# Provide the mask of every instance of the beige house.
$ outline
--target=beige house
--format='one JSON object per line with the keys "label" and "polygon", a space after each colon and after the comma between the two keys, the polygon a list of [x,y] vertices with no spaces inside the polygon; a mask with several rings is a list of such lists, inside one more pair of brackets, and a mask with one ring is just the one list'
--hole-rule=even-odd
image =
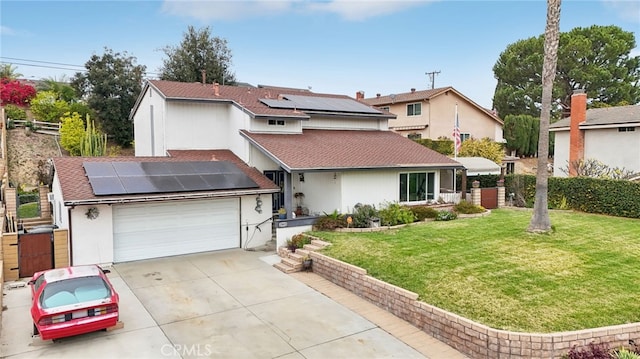
{"label": "beige house", "polygon": [[457,105],[459,123],[462,140],[473,137],[479,139],[487,137],[497,142],[503,142],[503,121],[491,111],[482,107],[459,92],[452,87],[434,89],[418,91],[413,87],[410,92],[383,96],[379,94],[372,98],[365,98],[363,92],[358,92],[355,98],[367,104],[390,112],[396,115],[397,119],[390,119],[388,123],[390,129],[406,137],[414,139],[436,139],[443,137],[452,139]]}

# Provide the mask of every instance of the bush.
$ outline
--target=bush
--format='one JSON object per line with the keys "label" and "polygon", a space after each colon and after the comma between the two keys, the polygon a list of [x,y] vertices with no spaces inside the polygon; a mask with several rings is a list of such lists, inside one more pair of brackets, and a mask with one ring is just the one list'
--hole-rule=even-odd
{"label": "bush", "polygon": [[60,128],[60,145],[73,156],[77,156],[81,154],[81,144],[85,135],[85,127],[84,122],[78,113],[71,114],[67,113],[61,118],[62,124]]}
{"label": "bush", "polygon": [[2,78],[0,81],[0,102],[4,104],[13,104],[21,106],[25,106],[28,105],[30,100],[36,96],[36,89],[32,86],[24,84],[17,80],[12,80],[8,78]]}
{"label": "bush", "polygon": [[379,214],[382,226],[393,226],[395,225],[413,223],[416,218],[412,211],[406,206],[401,206],[397,203],[385,203],[384,207],[379,210]]}
{"label": "bush", "polygon": [[301,233],[298,234],[294,235],[293,235],[290,240],[287,241],[287,248],[293,251],[294,251],[299,248],[303,248],[305,244],[309,244],[312,242],[311,241],[308,237]]}
{"label": "bush", "polygon": [[56,94],[51,91],[40,91],[31,101],[31,110],[36,118],[41,121],[58,123],[61,117],[65,115],[65,113],[69,112],[70,108],[68,103],[62,100],[58,100]]}
{"label": "bush", "polygon": [[353,227],[358,228],[365,228],[369,227],[370,219],[378,218],[379,214],[374,205],[363,205],[359,203],[354,206],[354,211],[352,215]]}
{"label": "bush", "polygon": [[413,206],[409,207],[416,219],[416,221],[422,221],[428,218],[433,219],[437,217],[438,211],[433,208],[428,206],[419,205],[417,206]]}
{"label": "bush", "polygon": [[14,104],[6,104],[8,105],[4,106],[7,119],[16,120],[25,120],[27,119],[26,112],[24,109]]}
{"label": "bush", "polygon": [[472,214],[483,213],[487,210],[484,207],[475,205],[470,202],[464,200],[454,206],[453,209],[456,213],[463,214]]}
{"label": "bush", "polygon": [[346,217],[335,210],[333,213],[329,214],[325,213],[325,215],[317,219],[313,226],[314,229],[319,231],[330,230],[334,230],[337,228],[343,228],[347,226]]}
{"label": "bush", "polygon": [[457,219],[457,214],[454,212],[445,210],[441,210],[440,212],[439,210],[435,219],[437,221],[448,221]]}

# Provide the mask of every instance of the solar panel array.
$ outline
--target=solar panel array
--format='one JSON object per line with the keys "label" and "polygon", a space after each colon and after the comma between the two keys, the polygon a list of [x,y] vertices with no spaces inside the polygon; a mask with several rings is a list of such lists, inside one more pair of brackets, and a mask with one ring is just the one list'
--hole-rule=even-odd
{"label": "solar panel array", "polygon": [[260,99],[261,102],[272,108],[307,110],[335,112],[361,113],[370,114],[381,114],[381,112],[357,101],[350,99],[313,96],[293,95],[281,95],[287,100],[269,99]]}
{"label": "solar panel array", "polygon": [[192,162],[83,162],[83,166],[88,177],[94,194],[98,196],[103,195],[138,194],[222,190],[255,188],[259,186],[234,164],[226,161],[194,161]]}

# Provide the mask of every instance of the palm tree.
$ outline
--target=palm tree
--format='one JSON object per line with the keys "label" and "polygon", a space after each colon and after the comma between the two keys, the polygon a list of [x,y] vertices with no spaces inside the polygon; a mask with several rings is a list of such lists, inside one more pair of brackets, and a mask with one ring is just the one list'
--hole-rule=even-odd
{"label": "palm tree", "polygon": [[57,99],[70,103],[77,99],[76,93],[72,86],[69,83],[68,79],[63,75],[59,80],[53,77],[50,77],[41,81],[40,82],[37,87],[39,91],[53,91],[56,95]]}
{"label": "palm tree", "polygon": [[559,32],[560,10],[561,0],[547,0],[547,14],[544,45],[544,57],[542,73],[542,95],[541,102],[542,106],[540,120],[538,148],[538,161],[536,179],[536,189],[533,215],[528,228],[528,232],[547,232],[551,230],[551,224],[548,209],[548,169],[547,165],[548,155],[549,131],[549,125],[551,113],[551,105],[553,84],[556,72],[559,38]]}
{"label": "palm tree", "polygon": [[14,80],[24,75],[17,73],[15,68],[13,68],[12,64],[3,64],[1,65],[0,66],[0,78],[6,78],[12,80]]}

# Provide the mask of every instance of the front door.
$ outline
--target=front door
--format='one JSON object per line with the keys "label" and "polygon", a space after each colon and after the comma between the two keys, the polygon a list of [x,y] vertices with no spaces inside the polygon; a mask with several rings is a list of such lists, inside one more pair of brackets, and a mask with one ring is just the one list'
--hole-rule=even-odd
{"label": "front door", "polygon": [[272,199],[272,213],[276,213],[280,208],[285,207],[284,198],[284,187],[285,183],[284,176],[284,171],[280,170],[275,171],[264,171],[264,175],[277,185],[280,189],[280,192],[273,194]]}

